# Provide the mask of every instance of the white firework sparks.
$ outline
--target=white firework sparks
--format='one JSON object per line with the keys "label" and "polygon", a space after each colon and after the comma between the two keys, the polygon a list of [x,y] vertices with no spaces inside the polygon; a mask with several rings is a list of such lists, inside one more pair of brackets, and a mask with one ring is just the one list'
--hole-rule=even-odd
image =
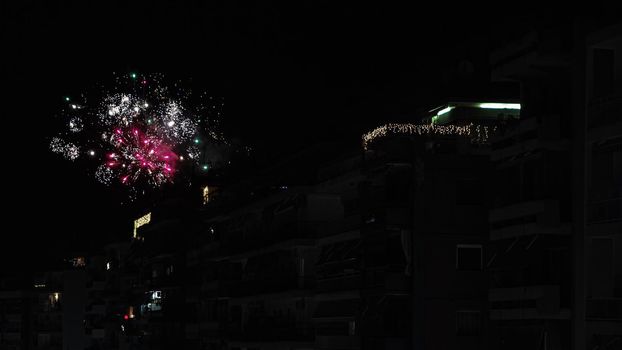
{"label": "white firework sparks", "polygon": [[184,107],[178,101],[169,101],[161,110],[156,112],[156,116],[151,120],[160,135],[169,140],[179,143],[186,142],[198,132],[198,123],[194,120],[186,116]]}
{"label": "white firework sparks", "polygon": [[112,94],[104,98],[103,105],[99,114],[99,120],[103,125],[110,126],[116,126],[120,125],[127,126],[131,124],[135,119],[149,107],[149,104],[145,101],[130,94]]}
{"label": "white firework sparks", "polygon": [[197,146],[193,145],[189,147],[186,150],[188,158],[198,164],[198,163],[200,159],[200,150]]}
{"label": "white firework sparks", "polygon": [[73,161],[79,157],[80,152],[79,147],[72,143],[63,140],[57,137],[53,137],[50,143],[50,149],[55,153],[61,154],[65,158]]}
{"label": "white firework sparks", "polygon": [[[175,162],[165,162],[165,168],[159,167],[160,161],[141,165],[147,168],[139,171],[136,164],[143,163],[130,159],[142,151],[127,138],[120,140],[119,132],[137,132],[168,147],[169,155],[182,162],[185,158],[192,162],[218,165],[218,155],[207,154],[207,150],[215,144],[229,146],[230,144],[218,129],[224,102],[220,99],[215,99],[204,92],[199,95],[195,95],[176,84],[168,86],[161,75],[141,75],[133,73],[128,76],[115,78],[115,85],[108,89],[102,85],[102,90],[87,98],[83,93],[79,101],[67,96],[64,99],[67,105],[63,122],[65,129],[50,141],[50,150],[74,161],[81,156],[94,163],[95,177],[101,183],[109,185],[118,180],[135,194],[145,191],[143,185],[150,187],[159,187],[162,183],[171,182],[176,173]],[[110,151],[120,154],[126,154],[125,158],[113,158],[115,162],[114,168],[101,162],[110,161]],[[146,154],[143,159],[147,159],[150,154]]]}
{"label": "white firework sparks", "polygon": [[76,133],[82,131],[84,124],[81,118],[77,117],[72,117],[74,118],[71,118],[68,125],[70,131]]}
{"label": "white firework sparks", "polygon": [[107,166],[102,164],[97,169],[95,173],[95,176],[97,180],[101,183],[106,185],[110,185],[112,182],[114,178],[114,173],[112,169],[111,168]]}

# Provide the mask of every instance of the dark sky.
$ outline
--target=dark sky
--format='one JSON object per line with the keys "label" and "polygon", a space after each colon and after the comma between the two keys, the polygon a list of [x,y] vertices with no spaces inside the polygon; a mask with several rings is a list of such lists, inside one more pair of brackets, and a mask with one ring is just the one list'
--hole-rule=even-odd
{"label": "dark sky", "polygon": [[[183,79],[191,78],[195,86],[225,96],[225,121],[228,132],[256,148],[257,156],[270,161],[307,144],[324,140],[343,139],[357,143],[363,131],[389,120],[402,120],[433,101],[442,100],[448,90],[442,74],[453,65],[454,49],[467,38],[480,38],[479,46],[461,51],[477,60],[486,56],[485,48],[507,18],[493,18],[478,8],[445,10],[410,7],[347,5],[333,1],[290,1],[280,4],[267,0],[251,6],[241,2],[164,1],[145,4],[108,1],[105,6],[93,5],[91,1],[34,2],[21,0],[13,6],[2,5],[3,65],[3,81],[9,91],[3,112],[5,139],[5,170],[9,212],[8,222],[15,223],[3,235],[15,242],[2,244],[9,257],[28,252],[44,254],[63,248],[71,249],[92,238],[132,232],[127,210],[118,205],[119,198],[84,175],[84,170],[51,154],[47,147],[55,126],[53,117],[61,111],[64,96],[78,93],[109,77],[112,72],[160,72]],[[486,67],[477,67],[477,74],[485,74]]]}

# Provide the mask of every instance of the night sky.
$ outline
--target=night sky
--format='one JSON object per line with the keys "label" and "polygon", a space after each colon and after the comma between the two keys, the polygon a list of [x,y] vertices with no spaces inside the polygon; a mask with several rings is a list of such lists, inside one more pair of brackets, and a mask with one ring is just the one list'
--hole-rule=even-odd
{"label": "night sky", "polygon": [[[169,77],[192,80],[191,85],[225,97],[225,126],[228,133],[253,147],[258,158],[265,164],[314,142],[338,139],[358,144],[361,133],[386,121],[407,120],[420,110],[451,95],[451,87],[443,77],[455,67],[454,49],[467,38],[479,38],[482,48],[495,41],[507,18],[493,18],[478,9],[456,9],[451,13],[421,8],[337,5],[334,1],[312,2],[263,2],[259,5],[169,1],[149,5],[127,4],[123,1],[109,1],[105,7],[92,5],[90,1],[45,2],[20,1],[9,9],[3,1],[2,17],[3,56],[9,60],[2,64],[3,85],[10,91],[4,102],[4,167],[8,212],[5,227],[11,222],[11,229],[4,231],[3,257],[11,259],[20,255],[45,256],[76,249],[86,242],[131,234],[132,210],[119,206],[119,196],[98,184],[81,169],[51,153],[47,146],[57,127],[54,117],[63,107],[63,96],[78,94],[111,77],[111,72],[164,72]],[[476,61],[485,59],[487,52],[468,48],[461,50]],[[487,67],[475,65],[475,75],[486,76]],[[524,21],[524,17],[514,16],[513,21]]]}

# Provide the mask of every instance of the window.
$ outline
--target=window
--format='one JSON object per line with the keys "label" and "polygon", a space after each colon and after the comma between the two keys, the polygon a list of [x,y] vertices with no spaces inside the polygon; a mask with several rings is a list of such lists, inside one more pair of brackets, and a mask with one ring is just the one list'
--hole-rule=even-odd
{"label": "window", "polygon": [[536,160],[531,160],[524,162],[522,169],[522,201],[535,200],[538,196],[538,192],[539,171],[541,168],[541,164]]}
{"label": "window", "polygon": [[622,183],[622,138],[617,138],[594,145],[592,151],[591,178],[592,195],[596,199],[605,199],[613,197],[617,197],[621,195]]}
{"label": "window", "polygon": [[348,335],[351,336],[352,336],[356,335],[356,321],[354,320],[350,320],[348,324]]}
{"label": "window", "polygon": [[73,266],[76,267],[84,267],[86,264],[85,258],[83,257],[76,257],[70,260]]}
{"label": "window", "polygon": [[48,333],[38,333],[37,344],[38,347],[46,347],[50,346],[51,335]]}
{"label": "window", "polygon": [[459,270],[471,271],[476,270],[482,270],[482,244],[458,244],[456,247],[456,269]]}
{"label": "window", "polygon": [[209,197],[210,193],[209,186],[205,185],[207,186],[204,186],[202,191],[203,201],[203,205],[207,205],[209,201]]}
{"label": "window", "polygon": [[410,195],[410,189],[411,171],[410,167],[405,166],[395,165],[387,172],[386,179],[386,198],[389,202],[397,204],[408,202]]}
{"label": "window", "polygon": [[481,315],[480,311],[476,310],[461,310],[456,312],[456,334],[459,336],[476,336],[480,335],[481,329]]}
{"label": "window", "polygon": [[600,97],[608,94],[612,92],[614,87],[614,75],[615,51],[610,49],[603,49],[599,48],[593,50],[593,81],[594,97]]}
{"label": "window", "polygon": [[595,238],[591,239],[589,262],[589,287],[588,291],[590,297],[599,298],[609,298],[613,297],[614,287],[614,240],[611,238],[603,237]]}
{"label": "window", "polygon": [[305,262],[304,258],[299,258],[299,274],[297,274],[301,277],[304,277],[305,273]]}
{"label": "window", "polygon": [[48,302],[49,308],[48,306],[48,311],[60,310],[61,302],[61,294],[57,292],[53,292],[55,293],[50,293],[48,296]]}
{"label": "window", "polygon": [[591,176],[589,193],[590,201],[588,220],[590,222],[599,222],[620,220],[622,217],[622,138],[617,138],[594,145],[592,151],[592,161],[590,171]]}
{"label": "window", "polygon": [[163,298],[162,291],[150,291],[150,292],[146,294],[149,296],[146,305],[143,304],[141,307],[141,313],[143,313],[149,311],[160,311],[162,308],[162,300]]}

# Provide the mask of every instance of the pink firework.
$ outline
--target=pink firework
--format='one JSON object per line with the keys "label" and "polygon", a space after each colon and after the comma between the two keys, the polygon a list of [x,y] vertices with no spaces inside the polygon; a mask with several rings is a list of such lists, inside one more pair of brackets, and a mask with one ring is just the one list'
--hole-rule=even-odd
{"label": "pink firework", "polygon": [[175,168],[178,157],[172,150],[172,147],[156,136],[142,132],[137,128],[124,129],[116,128],[109,139],[116,150],[108,154],[106,158],[106,166],[115,172],[123,184],[135,183],[143,179],[152,184],[158,186],[167,182],[171,182],[175,173]]}

